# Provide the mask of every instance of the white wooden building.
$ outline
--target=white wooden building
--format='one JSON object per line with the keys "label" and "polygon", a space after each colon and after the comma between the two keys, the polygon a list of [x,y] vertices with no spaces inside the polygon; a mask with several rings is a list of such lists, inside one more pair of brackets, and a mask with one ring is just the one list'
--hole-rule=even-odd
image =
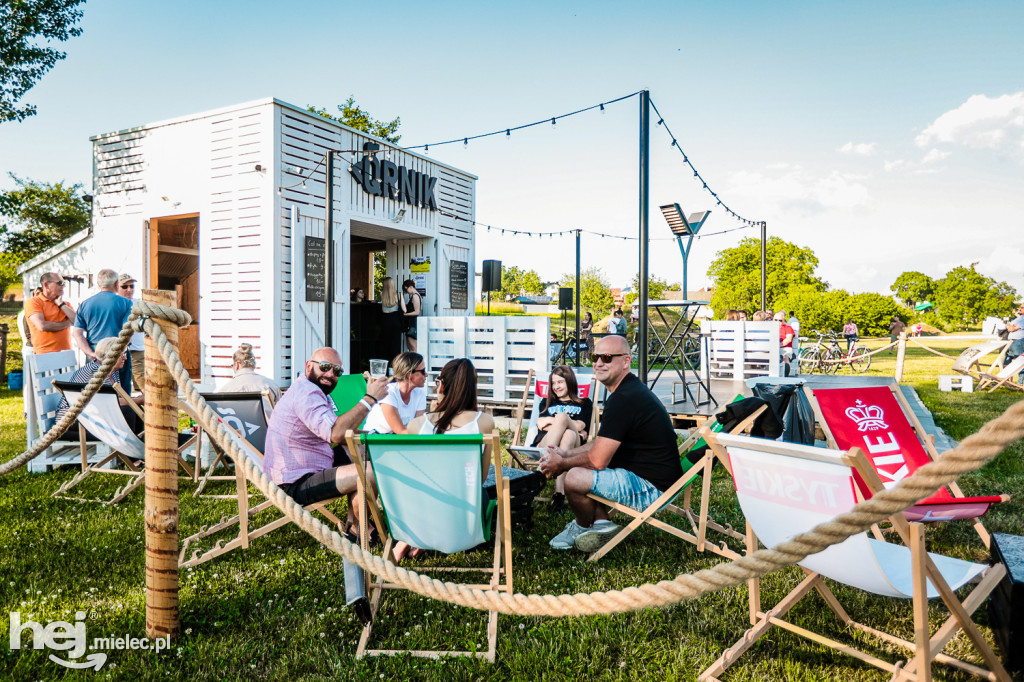
{"label": "white wooden building", "polygon": [[[68,298],[75,304],[91,292],[92,278],[101,267],[131,273],[143,287],[179,290],[179,302],[197,321],[181,334],[182,356],[205,388],[216,388],[231,376],[231,355],[241,341],[254,344],[258,371],[287,386],[324,337],[324,302],[307,300],[306,263],[307,238],[325,236],[325,150],[345,150],[335,157],[333,216],[336,260],[332,340],[348,367],[350,340],[350,288],[363,287],[372,296],[373,252],[387,252],[387,272],[397,283],[414,278],[425,290],[424,316],[471,316],[475,299],[474,260],[475,176],[271,98],[232,106],[93,137],[93,227],[27,262],[21,270],[26,290],[38,284],[39,274],[51,270],[86,280],[79,294],[69,289]],[[381,146],[363,166],[366,143]],[[372,167],[375,174],[360,183],[358,170]],[[411,260],[419,259],[418,278],[412,275]],[[429,272],[423,273],[423,258],[429,259]]]}

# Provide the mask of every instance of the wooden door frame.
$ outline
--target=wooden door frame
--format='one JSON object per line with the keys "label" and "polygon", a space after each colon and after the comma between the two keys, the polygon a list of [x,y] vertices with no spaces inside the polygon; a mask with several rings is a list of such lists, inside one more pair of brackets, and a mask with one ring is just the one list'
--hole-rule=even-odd
{"label": "wooden door frame", "polygon": [[164,221],[194,218],[199,219],[201,214],[198,212],[191,213],[153,217],[149,219],[149,235],[148,288],[154,289],[158,288],[159,269],[158,268],[158,250],[159,242],[158,235],[160,222]]}

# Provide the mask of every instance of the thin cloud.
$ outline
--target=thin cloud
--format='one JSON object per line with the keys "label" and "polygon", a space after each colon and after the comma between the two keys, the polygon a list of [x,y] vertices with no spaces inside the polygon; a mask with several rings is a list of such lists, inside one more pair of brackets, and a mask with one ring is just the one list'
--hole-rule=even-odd
{"label": "thin cloud", "polygon": [[838,148],[838,152],[859,156],[871,156],[875,154],[876,150],[876,143],[858,143],[856,144],[851,141]]}
{"label": "thin cloud", "polygon": [[945,159],[950,156],[951,152],[947,151],[943,151],[936,148],[933,148],[924,156],[921,162],[923,164],[934,163]]}
{"label": "thin cloud", "polygon": [[984,149],[997,149],[1007,146],[1015,146],[1019,149],[1024,141],[1024,91],[992,98],[984,95],[972,95],[962,105],[941,115],[918,135],[914,141],[921,149],[937,143],[949,143]]}
{"label": "thin cloud", "polygon": [[863,176],[845,174],[835,171],[825,176],[818,176],[800,169],[779,173],[748,171],[736,172],[730,179],[735,192],[747,196],[752,204],[765,207],[764,211],[770,211],[770,206],[807,215],[833,209],[846,210],[871,203],[870,191],[862,182]]}
{"label": "thin cloud", "polygon": [[904,169],[910,164],[904,159],[898,159],[893,161],[886,161],[883,163],[883,167],[886,172],[892,172]]}

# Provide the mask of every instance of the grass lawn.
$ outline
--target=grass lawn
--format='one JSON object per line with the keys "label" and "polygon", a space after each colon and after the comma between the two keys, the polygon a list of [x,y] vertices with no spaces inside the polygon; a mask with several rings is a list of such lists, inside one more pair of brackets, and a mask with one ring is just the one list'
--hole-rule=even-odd
{"label": "grass lawn", "polygon": [[[353,656],[361,627],[344,606],[341,560],[295,528],[274,532],[250,546],[180,575],[180,616],[183,633],[168,652],[112,651],[100,672],[67,670],[48,660],[45,651],[8,649],[9,621],[0,614],[0,679],[435,679],[526,679],[689,680],[718,657],[747,627],[746,587],[732,588],[668,608],[611,616],[560,619],[500,616],[497,661],[494,665],[468,660],[431,661],[402,657],[355,660]],[[141,490],[115,507],[53,499],[49,494],[74,474],[69,470],[32,476],[23,469],[0,480],[0,613],[20,611],[23,621],[75,621],[75,611],[86,611],[88,637],[144,635],[144,556]],[[657,581],[714,565],[719,559],[655,531],[643,529],[596,565],[587,564],[580,554],[550,551],[546,542],[569,520],[538,503],[534,529],[514,536],[514,574],[517,591],[525,593],[591,592]],[[399,592],[387,594],[374,643],[397,648],[471,648],[485,643],[485,614]],[[776,629],[726,673],[726,680],[885,680],[888,676],[855,660]],[[941,426],[959,440],[1022,397],[1004,390],[989,394],[938,393],[935,376],[948,372],[951,361],[910,346],[905,382],[915,386]],[[991,531],[1024,534],[1024,445],[1018,442],[985,468],[961,481],[968,493],[1009,493],[1015,498],[991,512],[985,521]],[[909,603],[860,593],[832,584],[854,618],[913,639],[913,621]],[[931,549],[968,559],[986,560],[987,553],[968,523],[941,526],[930,531]],[[0,389],[0,461],[21,453],[25,441],[20,394]],[[180,528],[183,537],[233,511],[229,502],[194,498],[192,483],[182,482]],[[794,622],[840,640],[848,635],[815,594],[793,611]],[[713,486],[713,516],[741,528],[742,520],[727,477],[719,474]],[[770,606],[798,582],[799,570],[792,567],[767,578],[762,585],[763,603]],[[892,648],[856,634],[858,643],[889,661],[900,658]],[[954,356],[969,343],[948,337],[924,341]],[[980,663],[962,634],[946,649]],[[871,374],[891,374],[895,356],[881,355],[872,363]],[[966,679],[949,667],[936,665],[936,679]],[[92,492],[113,491],[113,480],[92,483]],[[458,560],[480,564],[483,553]],[[933,627],[946,612],[935,606]],[[986,624],[983,608],[976,617]]]}

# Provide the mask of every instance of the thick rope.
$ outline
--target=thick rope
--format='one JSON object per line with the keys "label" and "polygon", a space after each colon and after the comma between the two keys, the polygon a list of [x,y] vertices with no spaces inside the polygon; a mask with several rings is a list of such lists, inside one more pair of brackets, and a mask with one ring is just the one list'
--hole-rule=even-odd
{"label": "thick rope", "polygon": [[[556,595],[516,594],[472,588],[435,579],[398,566],[360,548],[318,520],[284,493],[236,444],[211,408],[206,404],[162,330],[152,319],[144,319],[141,325],[152,340],[198,415],[201,425],[244,471],[246,476],[285,516],[328,548],[373,573],[419,595],[481,610],[494,610],[511,614],[557,616],[603,614],[670,605],[709,592],[724,589],[797,562],[904,510],[964,474],[977,469],[1003,451],[1006,446],[1024,436],[1024,401],[1015,402],[1004,414],[984,425],[982,429],[896,485],[855,506],[852,510],[778,545],[693,574],[682,574],[671,580],[613,591]],[[172,316],[174,309],[150,304],[150,317]]]}
{"label": "thick rope", "polygon": [[931,348],[921,343],[915,338],[908,338],[908,340],[914,343],[924,349],[938,356],[950,359],[956,360],[956,357],[941,352]]}

